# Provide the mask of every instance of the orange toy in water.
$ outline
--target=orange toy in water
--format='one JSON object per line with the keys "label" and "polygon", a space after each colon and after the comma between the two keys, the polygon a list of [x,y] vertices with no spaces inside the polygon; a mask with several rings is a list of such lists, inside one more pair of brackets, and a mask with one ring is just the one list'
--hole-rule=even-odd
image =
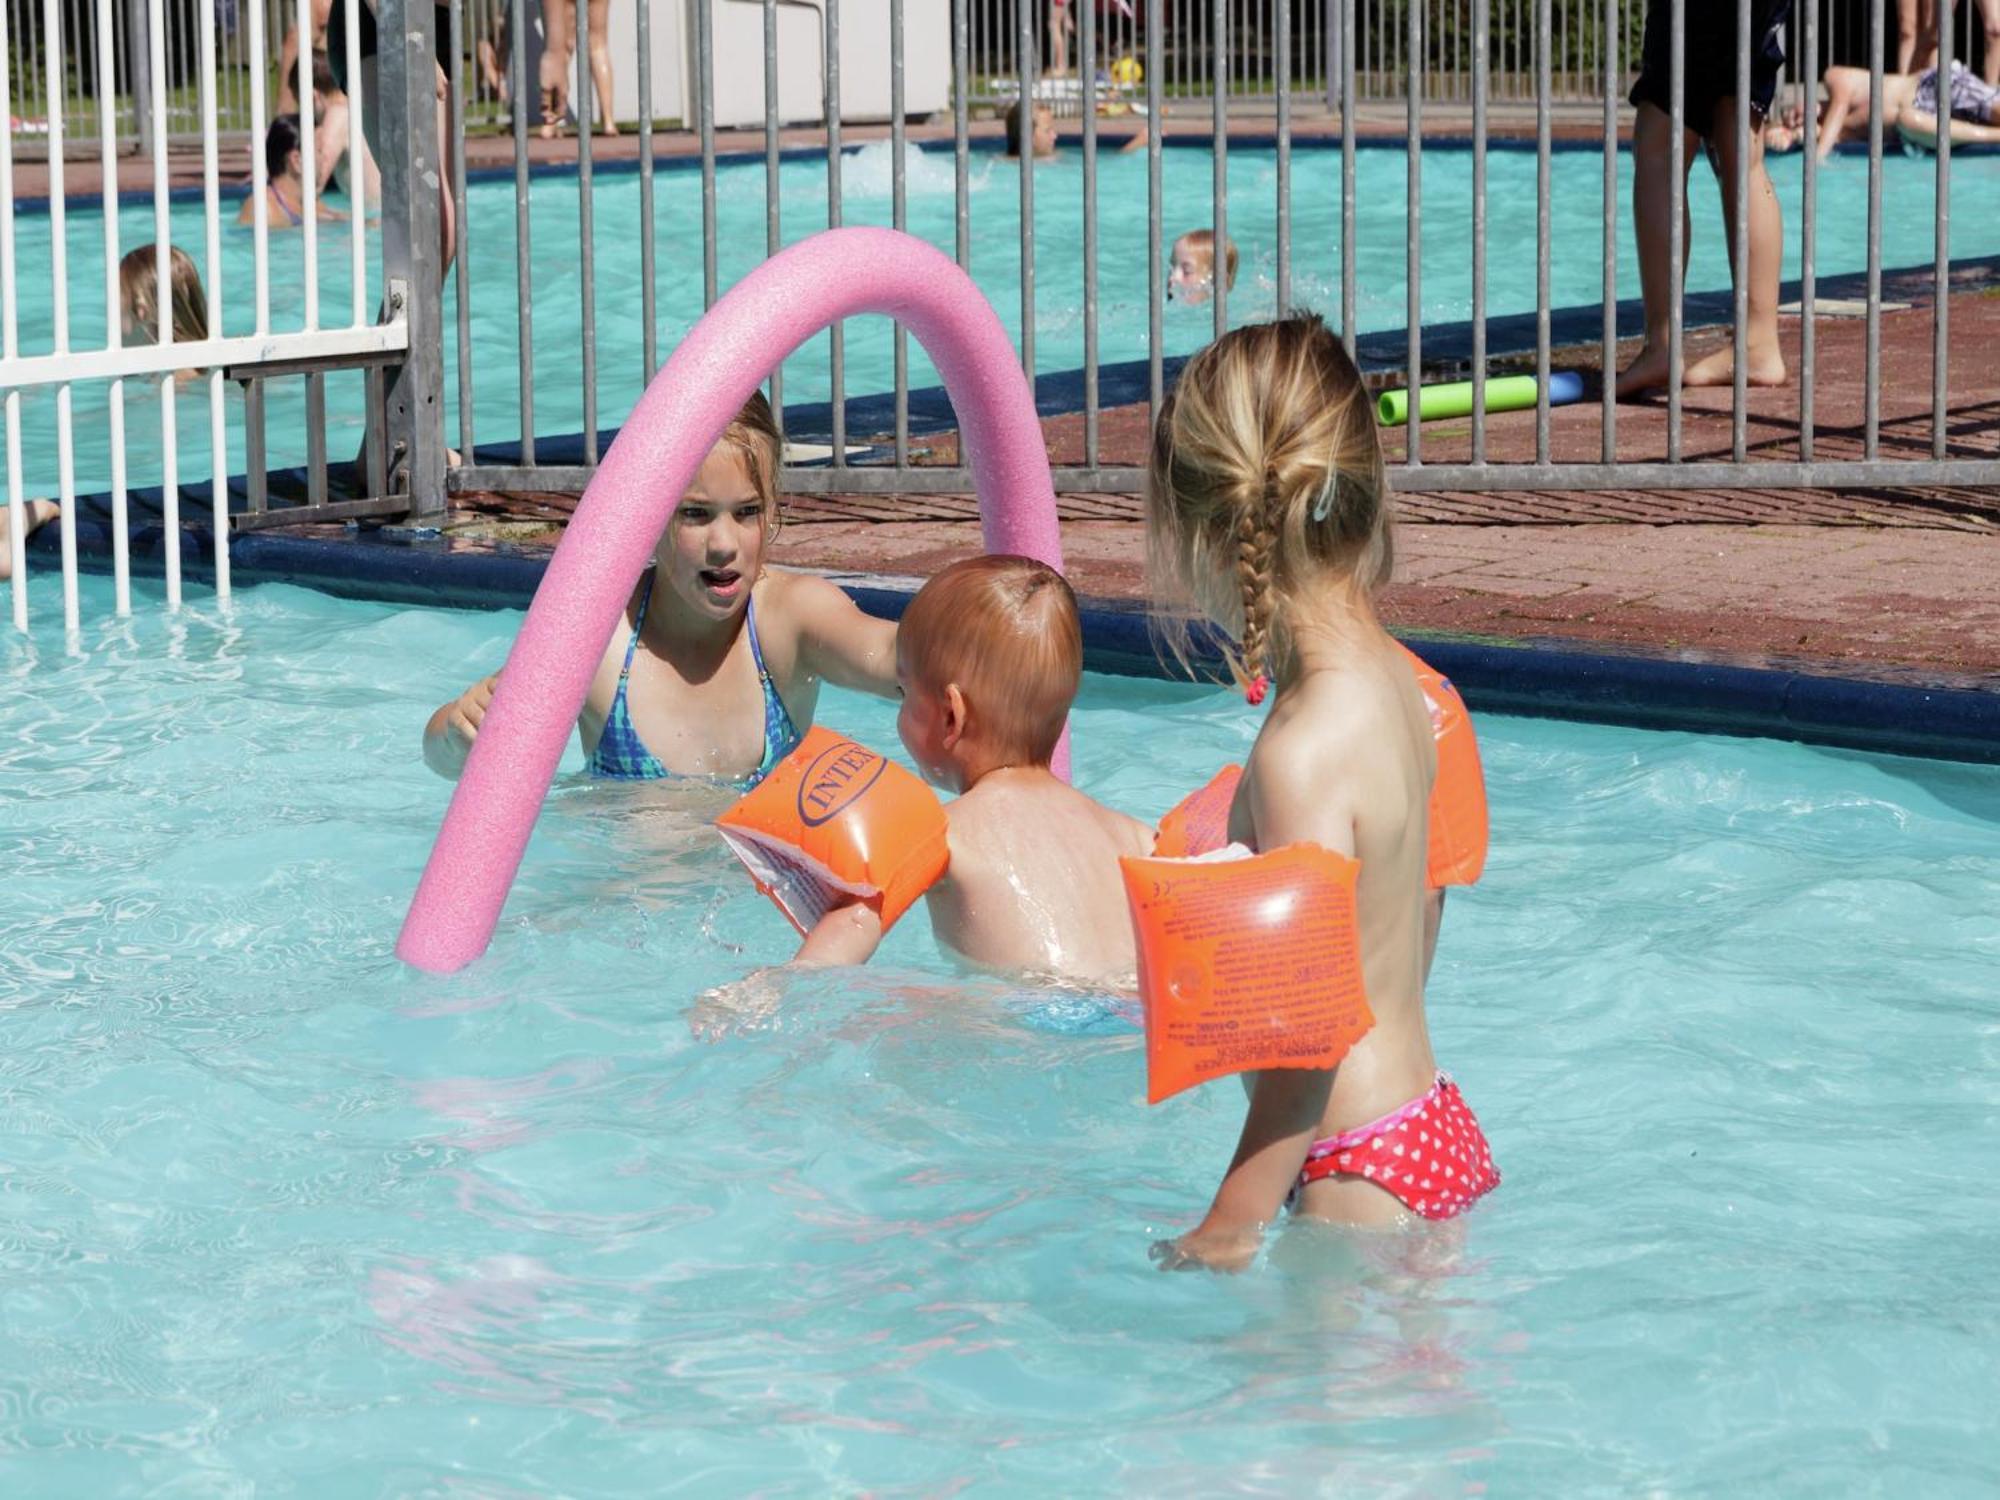
{"label": "orange toy in water", "polygon": [[1198,859],[1122,858],[1120,863],[1134,924],[1147,1043],[1149,1103],[1223,1075],[1277,1067],[1332,1069],[1374,1024],[1363,984],[1355,906],[1358,862],[1304,842],[1252,856],[1233,846]]}
{"label": "orange toy in water", "polygon": [[717,820],[724,839],[749,870],[757,887],[774,901],[803,936],[831,908],[858,899],[878,910],[885,931],[943,874],[948,862],[945,814],[935,795],[913,774],[863,746],[823,727],[814,727],[770,775]]}
{"label": "orange toy in water", "polygon": [[[1437,756],[1437,771],[1428,806],[1427,880],[1431,888],[1475,884],[1482,874],[1488,846],[1488,810],[1478,746],[1469,713],[1452,683],[1405,646],[1401,648],[1412,664],[1431,719]],[[1160,822],[1154,854],[1162,858],[1199,856],[1226,844],[1229,813],[1243,769],[1231,764],[1171,809]]]}

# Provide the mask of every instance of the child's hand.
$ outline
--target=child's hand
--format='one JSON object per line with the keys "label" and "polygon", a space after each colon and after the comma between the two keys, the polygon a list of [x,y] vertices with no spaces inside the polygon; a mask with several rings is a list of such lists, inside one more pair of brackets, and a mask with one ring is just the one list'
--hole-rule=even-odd
{"label": "child's hand", "polygon": [[689,1030],[698,1040],[714,1043],[736,1034],[765,1029],[772,1025],[784,995],[786,969],[768,965],[730,983],[711,989],[699,996],[689,1011]]}
{"label": "child's hand", "polygon": [[1162,1271],[1207,1270],[1235,1273],[1246,1269],[1254,1259],[1261,1242],[1261,1234],[1254,1228],[1245,1231],[1225,1232],[1197,1229],[1177,1239],[1154,1242],[1149,1251],[1150,1258]]}
{"label": "child's hand", "polygon": [[476,738],[485,715],[492,702],[497,681],[496,674],[488,676],[468,689],[450,708],[446,726],[448,735],[462,749],[468,750]]}

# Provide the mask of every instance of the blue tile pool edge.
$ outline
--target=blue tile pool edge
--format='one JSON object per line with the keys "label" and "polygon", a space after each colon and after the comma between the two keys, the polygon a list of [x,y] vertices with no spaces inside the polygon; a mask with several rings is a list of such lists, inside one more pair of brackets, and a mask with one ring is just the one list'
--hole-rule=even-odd
{"label": "blue tile pool edge", "polygon": [[[1581,643],[1398,631],[1457,684],[1475,711],[1600,722],[1643,728],[1777,738],[1811,744],[1936,759],[2000,765],[2000,678],[1929,673],[1913,669],[1871,669],[1866,676],[1835,675],[1806,664],[1738,662]],[[249,533],[232,540],[231,575],[238,586],[280,581],[343,597],[444,608],[526,608],[541,580],[549,556],[501,547],[481,553],[451,552],[440,538],[368,533],[341,540]],[[1082,602],[1086,668],[1115,675],[1170,679],[1178,675],[1158,649],[1144,602],[1086,598]],[[919,580],[840,573],[831,575],[866,611],[887,618],[899,618]],[[206,531],[186,530],[181,541],[185,578],[213,581],[212,539]],[[92,571],[110,571],[109,528],[82,519],[77,528],[80,560]],[[155,526],[134,531],[130,551],[135,574],[159,574],[164,554],[162,530]],[[30,544],[37,556],[52,557],[55,527],[47,527]],[[1211,648],[1198,664],[1219,664]]]}

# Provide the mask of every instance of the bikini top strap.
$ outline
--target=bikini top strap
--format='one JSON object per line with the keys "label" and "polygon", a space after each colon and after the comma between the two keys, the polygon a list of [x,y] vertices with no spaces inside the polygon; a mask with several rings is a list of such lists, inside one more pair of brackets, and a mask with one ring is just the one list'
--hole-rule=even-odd
{"label": "bikini top strap", "polygon": [[620,675],[621,685],[628,679],[643,626],[654,582],[654,575],[649,573],[644,584],[632,632],[629,639]]}
{"label": "bikini top strap", "polygon": [[755,620],[754,592],[746,604],[746,627],[754,662],[761,681],[767,686],[772,685],[772,679],[765,664]]}

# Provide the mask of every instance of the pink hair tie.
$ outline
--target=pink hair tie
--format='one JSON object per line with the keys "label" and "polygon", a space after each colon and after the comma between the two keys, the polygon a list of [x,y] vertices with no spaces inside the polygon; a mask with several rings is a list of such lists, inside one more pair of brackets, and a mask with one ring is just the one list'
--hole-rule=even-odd
{"label": "pink hair tie", "polygon": [[1245,690],[1245,694],[1248,704],[1253,707],[1262,705],[1270,686],[1268,677],[1260,673],[1250,681]]}

